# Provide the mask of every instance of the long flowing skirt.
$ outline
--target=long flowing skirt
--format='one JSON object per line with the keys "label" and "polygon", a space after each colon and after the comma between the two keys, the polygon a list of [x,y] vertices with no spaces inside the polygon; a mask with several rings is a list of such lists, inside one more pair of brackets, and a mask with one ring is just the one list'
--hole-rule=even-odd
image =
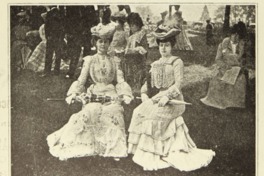
{"label": "long flowing skirt", "polygon": [[211,150],[198,149],[188,133],[188,129],[181,115],[186,108],[182,105],[167,105],[164,107],[159,107],[150,100],[148,100],[137,107],[134,111],[130,127],[129,126],[128,153],[134,154],[133,159],[134,162],[140,165],[146,170],[156,170],[169,167],[173,167],[183,171],[191,171],[208,165],[216,154]]}
{"label": "long flowing skirt", "polygon": [[223,109],[230,107],[238,107],[243,108],[245,107],[246,91],[246,79],[244,74],[240,74],[236,80],[235,84],[234,85],[226,83],[220,80],[221,77],[218,75],[211,80],[209,84],[208,92],[206,96],[200,100],[205,104],[216,108]]}
{"label": "long flowing skirt", "polygon": [[183,28],[180,34],[176,36],[176,40],[175,49],[178,50],[193,50],[193,48],[189,38],[187,35],[185,30]]}
{"label": "long flowing skirt", "polygon": [[36,72],[40,72],[44,70],[45,64],[46,47],[46,43],[47,42],[43,41],[39,43],[33,52],[28,60],[27,64],[26,65],[26,69],[28,69],[32,70]]}
{"label": "long flowing skirt", "polygon": [[127,157],[127,152],[125,126],[123,116],[123,107],[119,104],[114,103],[114,104],[103,105],[100,103],[89,103],[79,112],[72,115],[67,124],[66,124],[60,129],[51,134],[47,137],[47,141],[49,146],[49,150],[52,155],[59,158],[61,160],[65,160],[69,158],[78,157],[90,156],[94,155],[98,155],[106,157]]}
{"label": "long flowing skirt", "polygon": [[[43,41],[39,43],[33,52],[30,56],[25,66],[25,68],[31,70],[35,72],[40,72],[44,71],[45,66],[46,48],[46,41]],[[61,70],[68,69],[69,66],[68,65],[64,60],[62,60],[60,68]],[[54,54],[52,63],[52,67],[56,66],[55,65],[55,54]]]}

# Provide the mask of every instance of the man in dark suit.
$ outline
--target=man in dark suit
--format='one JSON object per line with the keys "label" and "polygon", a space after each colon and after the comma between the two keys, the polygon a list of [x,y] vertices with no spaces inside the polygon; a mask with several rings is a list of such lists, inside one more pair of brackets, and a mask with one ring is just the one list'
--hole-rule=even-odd
{"label": "man in dark suit", "polygon": [[206,28],[206,44],[209,46],[213,45],[213,27],[209,18],[208,20],[207,18],[206,23],[207,23]]}
{"label": "man in dark suit", "polygon": [[68,73],[66,74],[66,78],[72,78],[74,75],[75,71],[77,67],[81,52],[82,36],[81,14],[81,10],[82,6],[65,6],[65,11],[66,9],[65,16],[65,31],[67,42],[67,50],[68,56],[70,59],[70,64]]}
{"label": "man in dark suit", "polygon": [[82,22],[81,20],[83,32],[82,33],[82,46],[84,47],[83,52],[83,57],[87,56],[92,54],[91,51],[92,44],[91,43],[92,36],[91,32],[91,28],[99,23],[99,18],[98,13],[93,5],[89,5],[87,6],[83,6],[81,10],[82,18]]}
{"label": "man in dark suit", "polygon": [[47,16],[45,26],[45,33],[47,41],[46,46],[46,52],[45,65],[44,72],[41,76],[41,77],[45,77],[51,73],[52,61],[54,51],[55,53],[56,59],[55,61],[54,74],[57,75],[60,73],[60,67],[62,56],[62,50],[63,42],[65,34],[64,27],[63,8],[61,7],[52,7],[50,11],[47,12]]}

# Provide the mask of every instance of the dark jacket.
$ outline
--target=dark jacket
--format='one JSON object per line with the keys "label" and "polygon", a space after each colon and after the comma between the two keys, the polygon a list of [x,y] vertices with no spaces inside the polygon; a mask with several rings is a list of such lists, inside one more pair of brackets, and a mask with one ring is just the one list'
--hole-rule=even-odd
{"label": "dark jacket", "polygon": [[63,13],[56,8],[54,8],[47,12],[47,16],[45,26],[45,34],[47,39],[52,38],[63,38],[65,33],[64,28],[64,22]]}

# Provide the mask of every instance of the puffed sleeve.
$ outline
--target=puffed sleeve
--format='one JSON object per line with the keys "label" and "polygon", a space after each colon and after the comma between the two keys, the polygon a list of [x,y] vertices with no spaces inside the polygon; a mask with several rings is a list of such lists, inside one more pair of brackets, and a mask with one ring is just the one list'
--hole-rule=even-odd
{"label": "puffed sleeve", "polygon": [[67,93],[67,97],[68,96],[74,93],[79,94],[84,93],[86,89],[85,88],[85,84],[89,75],[89,70],[91,61],[91,57],[89,56],[88,56],[83,59],[84,61],[82,68],[81,73],[78,79],[72,83],[72,84],[69,89]]}
{"label": "puffed sleeve", "polygon": [[133,98],[132,91],[131,87],[126,83],[124,79],[124,75],[121,69],[120,70],[120,65],[115,61],[117,60],[115,56],[115,59],[113,60],[115,64],[114,63],[116,70],[116,79],[117,83],[116,86],[116,90],[118,95],[126,95],[132,98]]}
{"label": "puffed sleeve", "polygon": [[177,59],[173,64],[174,71],[174,75],[175,83],[170,87],[169,88],[166,93],[166,97],[167,95],[169,99],[173,99],[177,97],[180,93],[181,95],[181,87],[183,80],[184,65],[182,60],[181,59]]}
{"label": "puffed sleeve", "polygon": [[147,82],[145,82],[141,88],[141,94],[147,94],[148,93],[148,89]]}
{"label": "puffed sleeve", "polygon": [[39,29],[39,33],[40,37],[42,40],[43,41],[47,40],[46,39],[45,34],[45,24],[42,24]]}

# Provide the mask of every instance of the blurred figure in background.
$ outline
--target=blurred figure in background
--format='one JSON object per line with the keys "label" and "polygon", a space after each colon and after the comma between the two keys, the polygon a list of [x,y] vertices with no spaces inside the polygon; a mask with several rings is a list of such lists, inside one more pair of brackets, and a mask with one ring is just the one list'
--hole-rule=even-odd
{"label": "blurred figure in background", "polygon": [[[170,5],[169,8],[169,15],[165,20],[165,21],[164,25],[169,26],[170,26],[170,28],[176,27],[180,29],[181,31],[181,33],[180,34],[175,37],[177,37],[176,39],[177,43],[175,44],[175,48],[178,50],[193,50],[193,48],[184,28],[183,27],[183,23],[182,12],[178,9],[180,9],[180,5]],[[172,12],[172,7],[176,8],[175,9],[175,13],[173,15]]]}
{"label": "blurred figure in background", "polygon": [[83,53],[83,57],[93,54],[91,53],[92,43],[91,44],[92,37],[91,28],[99,23],[99,18],[96,11],[94,6],[93,5],[89,5],[87,6],[83,6],[81,10],[82,14],[81,18],[82,28],[82,39]]}
{"label": "blurred figure in background", "polygon": [[128,41],[125,53],[124,71],[125,79],[131,87],[133,92],[136,94],[138,94],[142,85],[144,84],[144,81],[146,77],[146,70],[147,72],[146,64],[148,49],[148,44],[146,35],[146,31],[141,27],[143,27],[143,23],[142,19],[138,13],[133,13],[133,12],[128,15],[127,20],[128,23],[132,34],[128,39]]}
{"label": "blurred figure in background", "polygon": [[31,31],[31,29],[29,21],[29,15],[27,11],[22,11],[17,14],[18,24],[12,28],[11,33],[11,74],[15,74],[19,71],[24,68],[25,60],[25,59],[30,51],[30,50],[27,46],[26,36],[27,32]]}
{"label": "blurred figure in background", "polygon": [[47,16],[45,26],[45,33],[47,41],[45,63],[45,68],[43,73],[40,77],[45,77],[51,73],[52,61],[53,55],[55,51],[55,53],[56,57],[54,70],[54,74],[57,75],[60,73],[60,67],[62,56],[62,50],[64,39],[65,34],[64,27],[64,16],[62,7],[52,7],[50,11],[47,12]]}
{"label": "blurred figure in background", "polygon": [[206,21],[207,25],[206,26],[206,44],[209,46],[213,45],[213,25],[211,24],[211,20],[209,19],[207,20]]}
{"label": "blurred figure in background", "polygon": [[81,52],[82,36],[83,30],[82,32],[82,27],[81,18],[82,20],[81,13],[81,6],[65,6],[65,30],[65,34],[67,42],[67,51],[70,62],[69,70],[66,75],[65,78],[73,78],[74,74],[78,64]]}
{"label": "blurred figure in background", "polygon": [[246,92],[246,80],[244,66],[244,50],[245,42],[242,35],[239,35],[240,28],[236,23],[231,29],[230,36],[226,38],[219,44],[216,57],[216,63],[218,67],[219,72],[210,82],[208,90],[206,97],[200,100],[206,105],[221,109],[225,109],[229,107],[234,107],[245,108]]}
{"label": "blurred figure in background", "polygon": [[43,23],[43,17],[42,19],[41,14],[45,13],[47,10],[48,9],[44,6],[32,6],[31,8],[31,12],[32,12],[30,16],[31,20],[32,31],[33,30],[39,30],[40,27]]}
{"label": "blurred figure in background", "polygon": [[42,41],[41,41],[33,52],[28,60],[27,65],[26,63],[26,68],[32,70],[36,72],[39,72],[44,71],[45,64],[46,48],[46,42],[45,29],[45,25],[47,14],[47,12],[43,13],[41,15],[42,19],[43,17],[43,21],[44,23],[40,26],[39,30],[39,34]]}
{"label": "blurred figure in background", "polygon": [[168,13],[168,11],[163,11],[165,12],[160,13],[161,17],[161,20],[157,22],[157,27],[162,24],[164,23],[165,18]]}
{"label": "blurred figure in background", "polygon": [[124,30],[124,26],[126,22],[126,16],[125,12],[121,11],[117,11],[111,16],[112,22],[113,20],[116,24],[116,29],[114,34],[113,39],[110,45],[109,50],[109,54],[117,56],[118,60],[118,62],[120,63],[120,67],[124,61],[124,54],[127,43],[128,37],[129,37],[128,33]]}

